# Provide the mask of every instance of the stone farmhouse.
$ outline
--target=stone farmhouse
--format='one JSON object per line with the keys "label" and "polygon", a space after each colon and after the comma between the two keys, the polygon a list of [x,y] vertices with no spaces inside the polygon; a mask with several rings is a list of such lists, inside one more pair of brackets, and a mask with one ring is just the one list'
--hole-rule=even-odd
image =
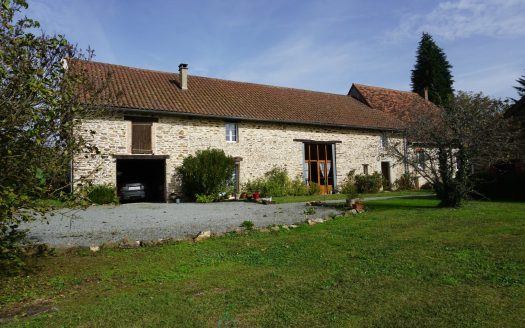
{"label": "stone farmhouse", "polygon": [[186,64],[181,64],[177,74],[88,61],[75,60],[68,63],[83,70],[88,78],[97,81],[109,76],[108,90],[121,95],[103,104],[110,109],[97,117],[83,120],[78,132],[87,140],[99,148],[101,154],[89,153],[77,154],[73,163],[73,180],[78,181],[81,177],[95,184],[111,184],[118,186],[133,179],[142,179],[155,188],[155,201],[167,201],[169,195],[180,191],[176,170],[186,156],[206,148],[219,148],[236,159],[235,186],[238,191],[248,181],[258,178],[274,167],[285,167],[291,177],[300,176],[306,184],[314,182],[321,185],[324,193],[334,192],[350,170],[356,170],[357,174],[379,172],[391,183],[408,169],[385,154],[384,149],[388,142],[402,143],[403,122],[389,108],[403,108],[425,103],[424,99],[415,94],[407,93],[416,102],[408,104],[396,96],[377,98],[366,90],[388,90],[354,84],[348,95],[344,95],[224,80],[190,75]]}

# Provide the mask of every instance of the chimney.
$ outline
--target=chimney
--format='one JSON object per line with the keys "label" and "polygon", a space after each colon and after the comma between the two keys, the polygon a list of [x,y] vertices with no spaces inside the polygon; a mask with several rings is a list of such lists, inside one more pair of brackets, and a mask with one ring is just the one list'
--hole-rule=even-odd
{"label": "chimney", "polygon": [[429,100],[428,97],[428,87],[425,87],[424,90],[424,98],[427,102]]}
{"label": "chimney", "polygon": [[179,65],[180,81],[180,88],[183,90],[187,90],[188,88],[188,64],[182,63]]}

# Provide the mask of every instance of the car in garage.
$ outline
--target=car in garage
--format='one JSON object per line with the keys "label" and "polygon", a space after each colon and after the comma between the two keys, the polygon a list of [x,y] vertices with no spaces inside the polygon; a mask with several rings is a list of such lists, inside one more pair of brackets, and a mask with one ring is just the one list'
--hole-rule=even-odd
{"label": "car in garage", "polygon": [[139,182],[134,182],[130,183],[126,183],[121,186],[119,190],[119,195],[121,203],[122,202],[126,201],[139,200],[145,200],[146,198],[146,187],[143,183]]}

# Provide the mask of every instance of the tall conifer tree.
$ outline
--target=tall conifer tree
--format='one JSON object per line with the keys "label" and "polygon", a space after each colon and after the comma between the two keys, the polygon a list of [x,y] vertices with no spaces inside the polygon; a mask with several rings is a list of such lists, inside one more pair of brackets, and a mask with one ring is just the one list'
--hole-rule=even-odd
{"label": "tall conifer tree", "polygon": [[[518,94],[520,98],[525,96],[525,75],[523,75],[515,82],[518,82],[518,85],[513,87],[518,91]],[[518,99],[519,101],[519,98]]]}
{"label": "tall conifer tree", "polygon": [[438,105],[446,105],[453,95],[453,81],[451,71],[452,66],[449,63],[444,52],[434,41],[431,35],[424,32],[420,41],[416,57],[416,63],[411,75],[411,85],[413,91],[424,97],[427,90],[429,100]]}

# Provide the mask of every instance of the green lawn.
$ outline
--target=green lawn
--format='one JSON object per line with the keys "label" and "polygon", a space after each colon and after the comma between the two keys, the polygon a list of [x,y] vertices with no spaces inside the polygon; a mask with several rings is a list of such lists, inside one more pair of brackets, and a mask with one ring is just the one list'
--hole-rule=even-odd
{"label": "green lawn", "polygon": [[[298,196],[293,196],[273,197],[272,200],[279,204],[280,203],[285,203],[306,202],[315,201],[338,200],[345,200],[347,195],[345,194],[331,194],[329,195],[320,195]],[[432,194],[434,191],[429,190],[419,190],[415,191],[403,191],[383,192],[367,194],[359,194],[359,197],[370,197],[393,196],[428,195]]]}
{"label": "green lawn", "polygon": [[94,255],[82,252],[41,259],[34,274],[0,280],[0,312],[13,313],[18,309],[45,306],[55,307],[56,311],[11,321],[7,326],[54,327],[255,327],[364,327],[523,327],[525,315],[525,203],[471,202],[461,209],[438,209],[436,199],[414,198],[367,202],[368,212],[357,216],[336,219],[323,224],[311,226],[304,225],[295,230],[221,237],[195,244],[187,242],[128,250],[105,250]]}

